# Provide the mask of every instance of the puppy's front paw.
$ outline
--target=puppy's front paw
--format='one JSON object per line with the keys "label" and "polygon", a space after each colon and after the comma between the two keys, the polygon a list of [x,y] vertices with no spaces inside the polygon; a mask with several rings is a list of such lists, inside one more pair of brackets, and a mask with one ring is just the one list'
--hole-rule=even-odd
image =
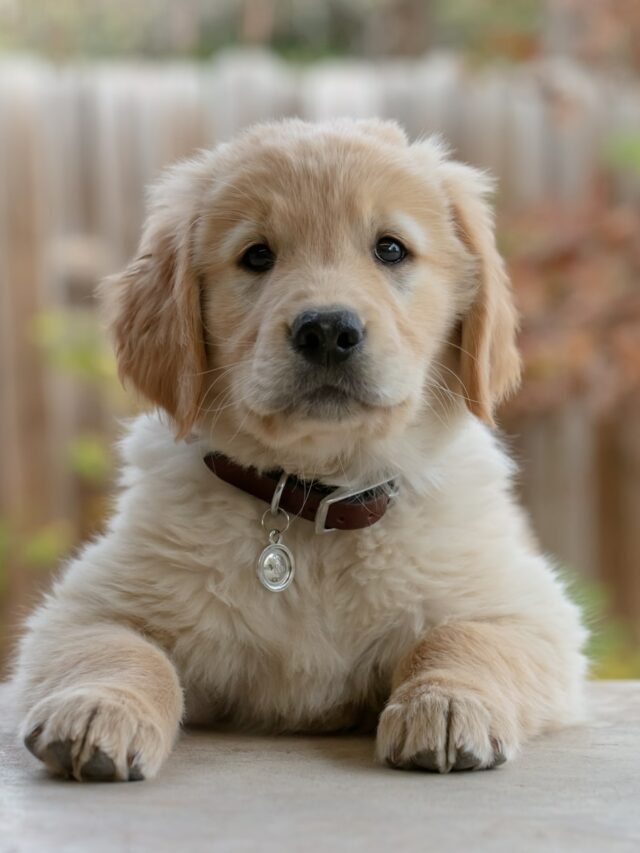
{"label": "puppy's front paw", "polygon": [[67,689],[53,694],[41,701],[30,712],[22,725],[22,737],[27,748],[55,774],[74,778],[80,781],[135,781],[154,776],[171,747],[160,728],[153,720],[153,714],[129,692],[101,686],[83,688]]}
{"label": "puppy's front paw", "polygon": [[392,766],[405,769],[417,768],[444,773],[451,771],[485,769],[500,766],[517,752],[516,727],[507,714],[495,714],[472,692],[461,688],[432,685],[424,681],[404,683],[392,695],[380,718],[377,732],[376,749],[379,760]]}

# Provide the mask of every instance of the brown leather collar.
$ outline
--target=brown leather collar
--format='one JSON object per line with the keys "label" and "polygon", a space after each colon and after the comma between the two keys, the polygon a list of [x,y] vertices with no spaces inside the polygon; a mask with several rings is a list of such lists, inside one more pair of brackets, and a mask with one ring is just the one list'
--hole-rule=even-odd
{"label": "brown leather collar", "polygon": [[[278,504],[279,508],[294,516],[299,516],[315,523],[317,532],[328,532],[332,530],[353,530],[365,528],[374,524],[384,515],[393,496],[393,484],[391,480],[380,483],[357,493],[346,494],[347,490],[337,487],[327,486],[316,481],[307,482],[290,475],[284,484]],[[204,457],[204,461],[211,471],[222,480],[271,505],[274,494],[283,475],[282,471],[267,472],[263,474],[253,467],[247,468],[239,465],[221,453],[211,452]]]}

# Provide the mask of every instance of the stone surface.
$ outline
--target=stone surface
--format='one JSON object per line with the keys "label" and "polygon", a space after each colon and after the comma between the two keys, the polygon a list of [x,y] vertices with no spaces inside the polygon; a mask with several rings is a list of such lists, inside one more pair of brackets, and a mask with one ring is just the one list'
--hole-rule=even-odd
{"label": "stone surface", "polygon": [[16,742],[8,687],[0,691],[0,851],[10,853],[149,851],[291,853],[347,851],[503,851],[507,853],[553,851],[640,851],[640,682],[610,682],[591,685],[591,719],[588,725],[546,736],[530,744],[519,760],[494,771],[443,775],[398,771],[375,766],[372,739],[352,737],[262,737],[196,732],[185,733],[158,779],[141,783],[99,784],[67,782],[50,779],[30,754]]}

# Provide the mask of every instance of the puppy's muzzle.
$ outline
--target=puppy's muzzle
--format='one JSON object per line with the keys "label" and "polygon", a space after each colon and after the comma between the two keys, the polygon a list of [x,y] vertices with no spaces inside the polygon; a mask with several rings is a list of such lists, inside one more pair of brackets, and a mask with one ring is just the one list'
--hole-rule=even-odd
{"label": "puppy's muzzle", "polygon": [[350,359],[361,347],[365,336],[364,324],[355,312],[342,308],[306,310],[297,316],[291,327],[290,334],[291,343],[295,351],[311,364],[327,368],[338,366]]}

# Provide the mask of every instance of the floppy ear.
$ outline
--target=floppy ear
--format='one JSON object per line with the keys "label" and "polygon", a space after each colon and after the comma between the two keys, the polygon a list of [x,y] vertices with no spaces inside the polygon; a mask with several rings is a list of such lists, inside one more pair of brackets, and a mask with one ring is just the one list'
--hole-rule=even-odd
{"label": "floppy ear", "polygon": [[99,289],[107,309],[108,324],[114,342],[120,378],[124,382],[130,381],[142,395],[169,413],[175,422],[177,437],[185,437],[194,425],[201,404],[206,357],[200,306],[200,290],[191,255],[191,233],[194,221],[193,208],[196,190],[187,164],[172,170],[154,190],[149,213],[135,260],[121,273],[105,280]]}
{"label": "floppy ear", "polygon": [[459,360],[459,372],[469,409],[487,423],[493,424],[493,410],[498,403],[518,386],[521,370],[520,359],[516,346],[518,320],[504,263],[496,247],[492,209],[487,200],[492,190],[492,182],[484,173],[464,164],[448,161],[441,165],[444,184],[458,236],[470,253],[475,263],[476,290],[473,300],[462,321]]}

